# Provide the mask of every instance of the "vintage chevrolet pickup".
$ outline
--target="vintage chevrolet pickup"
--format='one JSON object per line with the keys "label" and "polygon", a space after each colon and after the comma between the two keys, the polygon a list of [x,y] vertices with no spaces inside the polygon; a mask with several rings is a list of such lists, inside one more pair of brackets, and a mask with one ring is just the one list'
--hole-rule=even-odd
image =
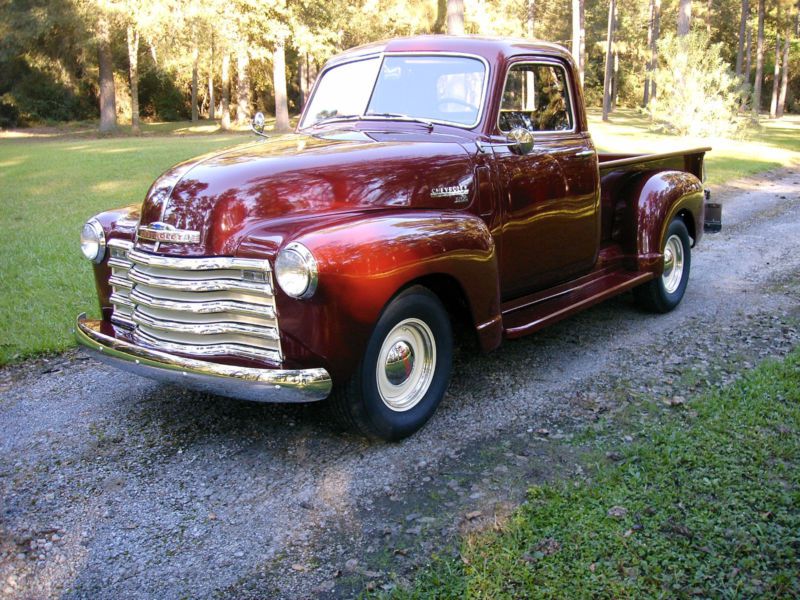
{"label": "vintage chevrolet pickup", "polygon": [[295,133],[254,142],[176,165],[156,180],[141,205],[103,213],[87,221],[81,235],[82,251],[93,264],[102,319],[77,318],[76,339],[100,359],[136,373],[227,396],[270,402],[327,400],[345,423],[367,435],[393,441],[414,433],[430,418],[448,388],[455,330],[472,332],[483,351],[495,350],[504,339],[523,336],[628,289],[646,308],[663,313],[675,308],[686,292],[692,249],[704,231],[720,229],[720,206],[711,204],[702,184],[705,148],[662,155],[597,154],[588,131],[582,94],[569,53],[557,45],[519,40],[431,36],[395,40],[358,47],[330,60],[321,73]]}

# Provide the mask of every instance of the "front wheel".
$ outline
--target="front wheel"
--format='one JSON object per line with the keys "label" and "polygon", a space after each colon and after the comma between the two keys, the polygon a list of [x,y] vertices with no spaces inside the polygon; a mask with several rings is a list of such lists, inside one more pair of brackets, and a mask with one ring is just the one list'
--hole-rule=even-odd
{"label": "front wheel", "polygon": [[332,395],[331,401],[340,419],[347,425],[366,435],[389,441],[399,440],[413,434],[429,420],[443,397],[449,382],[453,349],[453,337],[448,314],[437,297],[424,287],[416,286],[402,292],[385,309],[371,336],[364,356],[352,378]]}
{"label": "front wheel", "polygon": [[664,256],[664,268],[662,276],[634,289],[634,293],[637,300],[646,309],[656,312],[665,313],[674,309],[682,301],[688,282],[691,263],[691,245],[688,231],[685,224],[680,218],[676,218],[671,223],[667,231],[662,252]]}

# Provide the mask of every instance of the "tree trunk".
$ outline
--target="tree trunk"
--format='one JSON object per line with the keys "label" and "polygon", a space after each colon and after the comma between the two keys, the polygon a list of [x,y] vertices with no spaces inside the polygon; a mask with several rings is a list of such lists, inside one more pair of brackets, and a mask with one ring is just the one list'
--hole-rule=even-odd
{"label": "tree trunk", "polygon": [[441,34],[446,33],[447,15],[447,0],[437,0],[437,17],[432,29],[433,33]]}
{"label": "tree trunk", "polygon": [[221,128],[224,130],[229,130],[231,125],[230,112],[230,52],[226,49],[223,55],[222,62],[221,80],[222,86],[222,103]]}
{"label": "tree trunk", "polygon": [[583,87],[584,82],[585,60],[585,22],[584,18],[585,12],[585,0],[572,0],[572,54],[575,61],[579,76],[580,83]]}
{"label": "tree trunk", "polygon": [[747,27],[747,23],[749,16],[749,0],[742,0],[741,14],[739,28],[738,48],[737,52],[736,71],[737,76],[743,76],[743,59],[745,42]]}
{"label": "tree trunk", "polygon": [[[612,112],[616,110],[618,97],[619,85],[619,53],[615,46],[613,54],[614,66],[612,78],[611,108]],[[615,31],[619,25],[615,24]]]}
{"label": "tree trunk", "polygon": [[745,77],[745,80],[748,84],[750,81],[752,66],[752,32],[749,26],[746,33],[746,62],[745,69],[743,73]]}
{"label": "tree trunk", "polygon": [[[746,31],[746,62],[742,74],[743,80],[745,84],[749,85],[750,81],[752,50],[752,42],[751,29],[748,23]],[[744,112],[746,108],[747,100],[746,96],[743,94],[741,98],[740,108],[740,112]]]}
{"label": "tree trunk", "polygon": [[784,43],[783,56],[783,63],[781,80],[777,108],[777,118],[783,117],[785,109],[788,81],[789,57],[791,42],[791,27],[787,27]]}
{"label": "tree trunk", "polygon": [[580,47],[581,65],[580,78],[581,86],[583,87],[585,75],[586,61],[586,40],[585,17],[585,0],[580,0]]}
{"label": "tree trunk", "polygon": [[660,0],[650,0],[647,46],[650,52],[650,56],[646,63],[646,72],[644,86],[643,103],[643,107],[647,108],[651,99],[654,95],[654,73],[657,66],[657,44],[659,32],[660,8]]}
{"label": "tree trunk", "polygon": [[113,60],[111,49],[109,24],[106,16],[101,11],[98,21],[98,53],[100,100],[100,132],[113,132],[117,129],[116,111],[116,103],[113,70]]}
{"label": "tree trunk", "polygon": [[754,118],[758,120],[761,104],[761,100],[764,59],[764,30],[765,8],[765,0],[759,0],[758,9],[758,27],[757,40],[756,63],[756,72],[754,86],[752,112]]}
{"label": "tree trunk", "polygon": [[615,23],[615,8],[616,0],[610,0],[608,17],[607,40],[607,44],[605,60],[604,89],[603,96],[603,107],[602,120],[607,122],[611,107],[611,82],[613,70],[613,43]]}
{"label": "tree trunk", "polygon": [[713,0],[707,0],[706,15],[706,29],[709,39],[710,39],[712,31],[712,24],[713,4]]}
{"label": "tree trunk", "polygon": [[275,44],[273,56],[273,82],[275,93],[275,114],[276,120],[274,130],[278,132],[285,132],[290,130],[289,122],[286,79],[285,58],[285,43],[282,37]]}
{"label": "tree trunk", "polygon": [[214,69],[215,49],[214,38],[212,34],[210,50],[208,80],[208,88],[209,106],[208,117],[210,120],[214,120],[216,115],[215,114],[216,107],[215,102],[214,77]]}
{"label": "tree trunk", "polygon": [[126,33],[129,62],[129,80],[131,100],[131,133],[135,135],[140,135],[140,121],[138,95],[138,64],[139,32],[132,25],[128,25]]}
{"label": "tree trunk", "polygon": [[240,43],[237,49],[237,97],[236,120],[238,124],[245,124],[249,118],[250,110],[250,83],[248,70],[249,64],[249,58],[246,44]]}
{"label": "tree trunk", "polygon": [[301,93],[300,107],[301,111],[304,107],[310,91],[308,79],[308,54],[304,54],[299,57],[299,69],[298,69],[300,93]]}
{"label": "tree trunk", "polygon": [[192,56],[192,71],[191,94],[191,117],[192,123],[198,123],[198,74],[199,52],[196,33],[193,39]]}
{"label": "tree trunk", "polygon": [[527,37],[533,39],[535,38],[535,21],[536,5],[535,0],[527,0],[526,21],[526,27]]}
{"label": "tree trunk", "polygon": [[772,93],[770,107],[770,118],[774,120],[777,116],[777,109],[779,90],[781,67],[780,63],[781,57],[781,48],[780,37],[779,34],[776,38],[776,43]]}
{"label": "tree trunk", "polygon": [[447,0],[447,33],[450,35],[464,35],[464,4],[463,0]]}
{"label": "tree trunk", "polygon": [[680,0],[678,13],[677,28],[677,33],[679,37],[683,37],[689,33],[691,25],[691,14],[692,0]]}

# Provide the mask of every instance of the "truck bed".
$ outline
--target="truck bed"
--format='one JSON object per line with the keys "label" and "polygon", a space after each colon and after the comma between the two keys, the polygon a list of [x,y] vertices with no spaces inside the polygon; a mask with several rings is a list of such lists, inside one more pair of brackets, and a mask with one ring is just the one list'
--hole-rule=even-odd
{"label": "truck bed", "polygon": [[601,182],[601,219],[602,239],[597,261],[593,270],[580,278],[503,303],[502,310],[504,335],[508,338],[521,337],[606,299],[644,283],[652,278],[653,274],[629,270],[624,265],[624,257],[618,237],[619,231],[615,224],[626,209],[630,195],[627,191],[628,186],[639,179],[636,175],[649,171],[675,170],[688,172],[703,180],[703,156],[711,148],[698,148],[673,152],[653,154],[632,154],[598,153]]}
{"label": "truck bed", "polygon": [[703,180],[703,158],[705,153],[711,150],[710,146],[686,150],[682,150],[664,153],[642,154],[598,153],[598,159],[601,176],[612,172],[621,170],[626,172],[643,170],[664,169],[672,169],[690,172],[700,179]]}

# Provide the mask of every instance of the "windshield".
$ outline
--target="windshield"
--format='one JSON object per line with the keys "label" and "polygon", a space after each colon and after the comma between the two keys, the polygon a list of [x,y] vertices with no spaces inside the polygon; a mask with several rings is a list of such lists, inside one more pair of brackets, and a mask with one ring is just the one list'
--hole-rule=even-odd
{"label": "windshield", "polygon": [[480,116],[486,78],[486,68],[483,62],[475,58],[440,55],[391,55],[381,58],[377,57],[340,65],[327,70],[317,86],[300,127],[305,128],[327,119],[342,118],[406,118],[447,123],[467,127],[476,125]]}

